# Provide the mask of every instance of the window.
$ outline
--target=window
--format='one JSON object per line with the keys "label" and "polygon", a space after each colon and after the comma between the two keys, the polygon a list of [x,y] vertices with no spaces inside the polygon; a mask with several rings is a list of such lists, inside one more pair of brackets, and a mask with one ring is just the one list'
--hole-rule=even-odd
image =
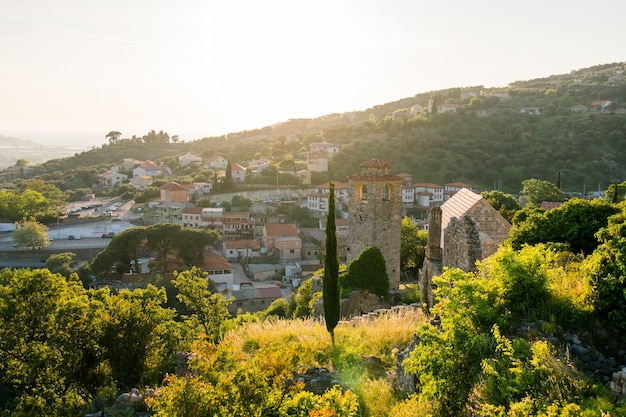
{"label": "window", "polygon": [[295,253],[295,250],[291,249],[290,252],[291,254]]}
{"label": "window", "polygon": [[367,200],[367,185],[361,183],[357,185],[356,190],[356,199],[357,201],[362,200]]}
{"label": "window", "polygon": [[383,188],[383,199],[386,200],[391,200],[392,196],[392,192],[393,192],[391,184],[385,184]]}

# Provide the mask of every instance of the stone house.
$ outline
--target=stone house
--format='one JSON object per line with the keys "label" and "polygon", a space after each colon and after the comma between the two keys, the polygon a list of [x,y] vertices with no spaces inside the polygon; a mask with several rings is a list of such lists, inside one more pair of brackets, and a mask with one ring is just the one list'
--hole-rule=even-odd
{"label": "stone house", "polygon": [[428,243],[426,249],[424,265],[420,273],[420,288],[422,300],[427,300],[428,305],[432,307],[434,300],[432,290],[432,277],[441,274],[445,268],[459,268],[466,272],[472,272],[476,270],[476,261],[483,260],[495,253],[508,236],[511,226],[491,205],[478,194],[463,187],[454,196],[440,207],[432,207],[429,214]]}
{"label": "stone house", "polygon": [[[462,188],[441,207],[442,211],[441,231],[442,229],[441,245],[443,252],[443,265],[450,267],[461,267],[458,265],[467,265],[466,271],[474,270],[474,264],[471,259],[467,260],[459,260],[458,257],[473,251],[476,256],[476,260],[482,260],[495,253],[501,243],[507,239],[511,227],[510,223],[495,210],[482,196],[466,188]],[[469,236],[470,232],[476,236],[480,251],[467,247],[467,242],[459,238],[453,239],[452,236],[459,231],[453,231],[453,225],[455,229],[465,228],[465,236]],[[471,219],[471,227],[465,223],[463,227],[458,223],[465,218]]]}

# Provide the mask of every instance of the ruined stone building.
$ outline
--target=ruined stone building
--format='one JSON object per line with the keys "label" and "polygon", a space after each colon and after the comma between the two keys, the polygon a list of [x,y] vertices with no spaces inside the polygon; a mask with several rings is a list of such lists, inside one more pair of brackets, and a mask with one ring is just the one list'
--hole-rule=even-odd
{"label": "ruined stone building", "polygon": [[403,178],[389,173],[390,166],[387,162],[377,159],[373,159],[360,165],[362,171],[349,177],[349,201],[348,205],[349,217],[349,227],[347,258],[348,264],[357,257],[366,247],[375,246],[380,249],[385,259],[387,272],[390,284],[390,290],[397,290],[399,286],[400,270],[400,255],[402,212],[402,188]]}
{"label": "ruined stone building", "polygon": [[420,280],[422,299],[427,300],[429,305],[433,303],[432,288],[432,277],[441,274],[444,267],[459,268],[466,272],[472,272],[476,270],[476,261],[482,260],[495,253],[501,243],[505,241],[508,236],[511,226],[491,205],[478,194],[467,189],[461,189],[439,208],[430,209],[429,236],[424,265],[420,274]]}

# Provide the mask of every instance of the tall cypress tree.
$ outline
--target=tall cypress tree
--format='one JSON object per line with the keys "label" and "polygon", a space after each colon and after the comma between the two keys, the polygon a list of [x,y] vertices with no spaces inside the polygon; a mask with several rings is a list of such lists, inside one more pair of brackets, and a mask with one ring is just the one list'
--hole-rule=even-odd
{"label": "tall cypress tree", "polygon": [[335,217],[335,206],[334,183],[330,182],[329,187],[328,212],[326,222],[326,234],[324,262],[323,293],[323,304],[326,327],[331,337],[332,345],[335,345],[334,330],[339,320],[340,313],[339,274],[339,264],[337,250],[337,243]]}

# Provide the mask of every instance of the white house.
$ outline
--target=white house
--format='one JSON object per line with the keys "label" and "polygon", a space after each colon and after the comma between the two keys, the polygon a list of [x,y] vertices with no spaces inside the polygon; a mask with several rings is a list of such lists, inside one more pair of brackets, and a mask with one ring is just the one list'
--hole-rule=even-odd
{"label": "white house", "polygon": [[228,260],[233,260],[249,258],[254,258],[259,256],[259,251],[260,247],[259,242],[253,239],[244,239],[240,240],[225,240],[223,243],[223,252],[225,256]]}
{"label": "white house", "polygon": [[205,161],[205,166],[212,169],[221,170],[226,169],[228,164],[228,160],[220,156],[212,156]]}
{"label": "white house", "polygon": [[[315,186],[312,193],[307,194],[307,207],[313,216],[322,217],[328,213],[328,205],[330,189],[330,183],[326,183],[321,185]],[[338,208],[338,211],[341,211],[341,206],[348,203],[349,197],[349,183],[335,182],[335,188],[334,192],[335,196],[335,203]]]}
{"label": "white house", "polygon": [[203,161],[201,157],[196,155],[191,152],[187,152],[187,153],[178,157],[178,161],[179,165],[184,166],[192,164],[202,164]]}
{"label": "white house", "polygon": [[154,163],[150,161],[144,161],[140,166],[133,168],[133,177],[142,176],[158,177],[162,175],[162,169]]}
{"label": "white house", "polygon": [[234,182],[238,182],[240,183],[245,182],[246,174],[246,168],[236,163],[232,163],[231,166],[231,173],[232,181]]}
{"label": "white house", "polygon": [[104,173],[98,175],[98,180],[100,185],[107,188],[111,188],[117,185],[122,183],[128,179],[128,176],[124,174],[110,170]]}

